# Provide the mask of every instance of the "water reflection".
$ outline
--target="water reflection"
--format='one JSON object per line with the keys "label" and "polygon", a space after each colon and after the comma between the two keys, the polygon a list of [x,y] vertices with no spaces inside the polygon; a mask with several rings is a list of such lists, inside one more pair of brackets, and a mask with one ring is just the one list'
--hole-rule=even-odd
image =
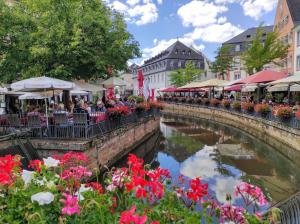
{"label": "water reflection", "polygon": [[289,160],[273,148],[238,130],[230,127],[202,120],[181,119],[172,117],[164,117],[161,123],[161,130],[165,138],[157,156],[157,160],[163,168],[167,168],[171,170],[171,174],[176,177],[182,174],[190,178],[194,178],[200,176],[210,183],[210,191],[215,192],[215,196],[220,202],[225,202],[226,193],[231,193],[235,185],[241,181],[247,181],[260,186],[270,193],[270,195],[273,199],[273,203],[286,198],[294,193],[300,185],[300,176],[298,172],[299,166]]}

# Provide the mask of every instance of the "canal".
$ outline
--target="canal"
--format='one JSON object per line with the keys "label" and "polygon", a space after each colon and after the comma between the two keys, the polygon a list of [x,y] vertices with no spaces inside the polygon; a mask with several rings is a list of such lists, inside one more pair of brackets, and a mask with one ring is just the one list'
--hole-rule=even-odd
{"label": "canal", "polygon": [[[175,184],[178,176],[183,175],[189,178],[201,177],[203,181],[209,183],[210,192],[219,202],[225,202],[227,193],[233,194],[234,186],[240,182],[245,181],[260,186],[271,199],[273,204],[287,198],[295,193],[300,186],[300,166],[283,155],[276,149],[237,129],[220,124],[205,120],[165,116],[161,118],[160,129],[161,135],[154,144],[152,150],[144,150],[145,146],[142,145],[133,151],[136,155],[144,156],[145,161],[155,166],[159,166],[163,168],[169,169],[173,178],[173,183]],[[240,204],[239,199],[233,198],[235,204]],[[124,159],[117,166],[124,165],[125,159]]]}

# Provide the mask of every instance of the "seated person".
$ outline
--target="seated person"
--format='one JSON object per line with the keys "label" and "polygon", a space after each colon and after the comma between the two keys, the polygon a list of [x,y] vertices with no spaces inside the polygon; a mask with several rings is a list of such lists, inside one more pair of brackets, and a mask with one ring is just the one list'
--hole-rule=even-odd
{"label": "seated person", "polygon": [[107,111],[103,103],[101,102],[103,101],[98,101],[96,107],[96,112],[106,112]]}

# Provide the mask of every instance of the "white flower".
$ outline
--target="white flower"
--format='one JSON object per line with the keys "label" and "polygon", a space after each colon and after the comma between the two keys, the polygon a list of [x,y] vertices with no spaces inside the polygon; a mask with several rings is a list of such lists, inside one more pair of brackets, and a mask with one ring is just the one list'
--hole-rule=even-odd
{"label": "white flower", "polygon": [[57,167],[60,161],[53,158],[51,157],[47,157],[49,158],[44,159],[46,158],[43,159],[44,163],[45,166],[49,168],[52,167]]}
{"label": "white flower", "polygon": [[48,192],[41,192],[36,194],[35,194],[31,196],[31,200],[32,202],[37,201],[39,205],[41,205],[50,204],[54,199],[54,195],[52,193]]}
{"label": "white flower", "polygon": [[115,191],[116,187],[115,185],[111,184],[109,185],[108,185],[106,189],[111,192]]}
{"label": "white flower", "polygon": [[82,193],[88,191],[92,191],[92,188],[90,187],[86,187],[84,186],[86,185],[82,184],[79,189],[75,194],[77,197],[78,195],[78,200],[80,201],[84,200],[84,195],[83,197]]}
{"label": "white flower", "polygon": [[34,177],[34,171],[23,170],[22,174],[21,176],[25,184],[26,185],[27,185],[31,182]]}

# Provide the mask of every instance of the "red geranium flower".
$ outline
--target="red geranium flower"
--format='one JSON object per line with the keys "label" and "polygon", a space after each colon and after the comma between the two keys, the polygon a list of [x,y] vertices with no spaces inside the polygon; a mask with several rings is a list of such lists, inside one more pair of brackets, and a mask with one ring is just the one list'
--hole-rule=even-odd
{"label": "red geranium flower", "polygon": [[41,172],[41,166],[44,165],[44,161],[38,160],[31,160],[29,166],[28,164],[28,168],[31,168],[38,172]]}

